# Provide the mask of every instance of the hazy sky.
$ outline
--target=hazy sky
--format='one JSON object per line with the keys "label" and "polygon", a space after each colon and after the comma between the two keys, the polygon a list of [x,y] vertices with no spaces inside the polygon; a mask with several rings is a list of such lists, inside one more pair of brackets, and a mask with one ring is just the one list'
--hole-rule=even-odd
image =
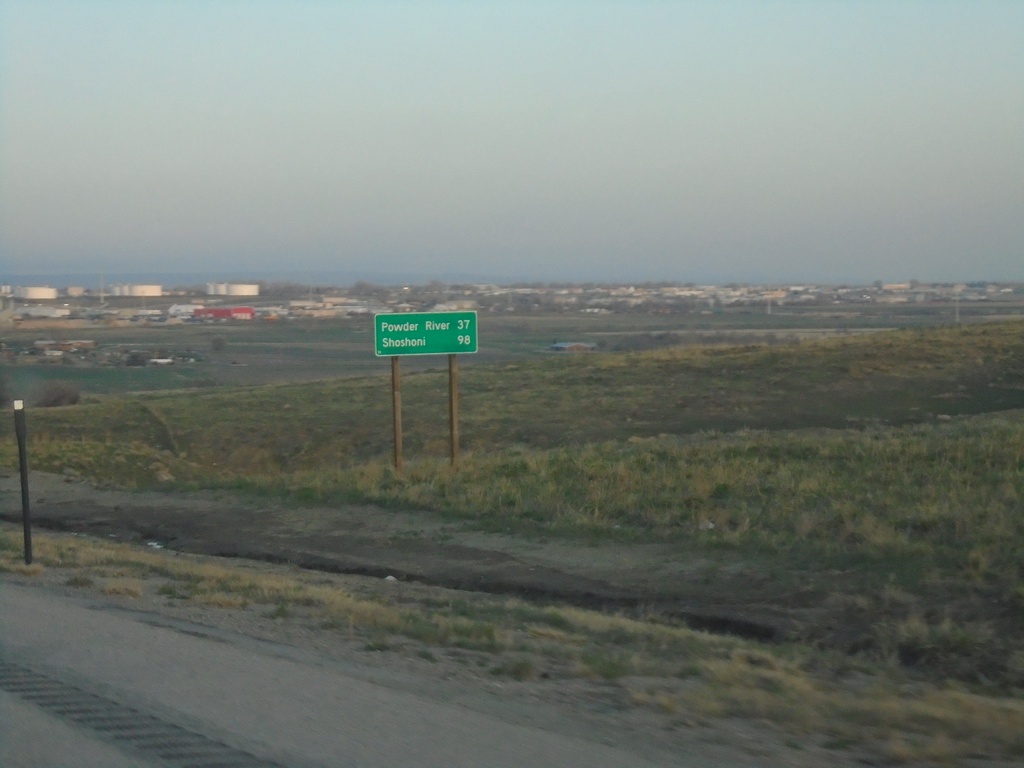
{"label": "hazy sky", "polygon": [[1024,280],[1024,2],[867,0],[599,2],[180,0],[0,0],[0,282],[6,273],[233,270],[241,278],[269,270],[333,270],[436,277],[471,275],[492,279],[729,281]]}

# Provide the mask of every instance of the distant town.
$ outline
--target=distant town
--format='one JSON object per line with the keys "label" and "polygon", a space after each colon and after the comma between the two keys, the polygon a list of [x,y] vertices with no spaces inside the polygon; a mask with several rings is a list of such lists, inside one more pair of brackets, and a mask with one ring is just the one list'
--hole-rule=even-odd
{"label": "distant town", "polygon": [[115,284],[105,288],[0,285],[0,327],[63,324],[73,327],[88,324],[157,323],[162,324],[279,321],[301,318],[333,318],[391,312],[474,310],[489,313],[637,313],[670,314],[746,306],[768,312],[789,307],[834,307],[838,305],[957,305],[974,301],[1024,306],[1024,283],[976,282],[951,284],[918,282],[886,283],[879,281],[866,285],[701,285],[689,283],[608,284],[520,284],[512,285],[427,283],[421,285],[385,286],[362,282],[346,287],[311,287],[289,282],[213,283],[197,286],[166,287],[158,284]]}

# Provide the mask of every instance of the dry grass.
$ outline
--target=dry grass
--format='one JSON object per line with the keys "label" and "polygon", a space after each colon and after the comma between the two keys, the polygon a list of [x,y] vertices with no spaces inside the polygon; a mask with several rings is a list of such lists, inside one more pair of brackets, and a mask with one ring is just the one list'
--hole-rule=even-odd
{"label": "dry grass", "polygon": [[197,594],[190,598],[201,604],[212,607],[230,609],[238,609],[245,608],[250,602],[240,595],[217,591],[213,592]]}
{"label": "dry grass", "polygon": [[121,579],[109,579],[104,582],[101,589],[104,594],[112,596],[120,596],[132,598],[140,598],[144,593],[144,588],[141,580],[120,578]]}
{"label": "dry grass", "polygon": [[43,573],[45,569],[42,564],[35,562],[31,564],[26,564],[23,562],[0,562],[0,572],[9,572],[24,576],[37,576]]}
{"label": "dry grass", "polygon": [[[370,650],[403,649],[424,656],[424,646],[459,649],[496,659],[488,665],[493,673],[519,681],[536,680],[543,669],[545,679],[570,674],[625,688],[634,706],[647,708],[669,719],[737,717],[769,722],[794,735],[820,734],[836,743],[872,747],[892,762],[955,762],[967,755],[1018,756],[1024,753],[1024,700],[973,693],[965,688],[912,681],[890,666],[859,665],[855,674],[837,675],[828,660],[809,648],[764,647],[734,638],[716,636],[660,622],[569,607],[538,607],[524,601],[480,596],[472,602],[419,598],[394,586],[389,590],[402,604],[376,596],[361,597],[304,572],[222,565],[208,560],[75,537],[38,536],[38,565],[19,570],[14,535],[0,528],[0,565],[10,574],[39,575],[48,567],[61,582],[129,598],[157,593],[212,608],[240,611],[258,610],[268,620],[296,621],[328,632],[343,630]],[[887,598],[898,604],[908,598],[894,588]],[[900,631],[911,633],[924,631],[912,620]]]}
{"label": "dry grass", "polygon": [[963,690],[899,681],[877,669],[867,685],[862,678],[853,686],[846,681],[816,677],[800,666],[763,651],[741,649],[726,658],[701,662],[703,684],[684,693],[681,700],[705,716],[741,717],[768,720],[796,733],[825,733],[842,742],[882,744],[890,759],[931,761],[962,758],[972,754],[1017,755],[1024,753],[1024,700],[977,695]]}
{"label": "dry grass", "polygon": [[673,714],[679,712],[680,702],[678,697],[669,693],[652,690],[647,691],[633,692],[630,697],[631,702],[637,706],[651,707],[659,710],[666,714]]}

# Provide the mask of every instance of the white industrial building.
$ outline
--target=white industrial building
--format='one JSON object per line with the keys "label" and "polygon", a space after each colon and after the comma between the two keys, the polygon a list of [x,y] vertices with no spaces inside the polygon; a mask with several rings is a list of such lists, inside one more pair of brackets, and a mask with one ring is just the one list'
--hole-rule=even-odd
{"label": "white industrial building", "polygon": [[250,297],[259,295],[259,284],[227,283],[207,283],[207,295],[228,296],[238,297],[241,296],[248,296]]}
{"label": "white industrial building", "polygon": [[53,300],[57,299],[58,293],[56,288],[45,286],[17,286],[14,293],[15,298],[34,301],[43,300]]}
{"label": "white industrial building", "polygon": [[70,316],[70,309],[62,307],[36,306],[22,307],[16,310],[17,314],[26,318],[35,318],[48,319],[65,318]]}
{"label": "white industrial building", "polygon": [[163,295],[163,290],[161,285],[153,284],[114,284],[110,290],[110,295],[117,297],[159,297]]}
{"label": "white industrial building", "polygon": [[202,304],[191,303],[189,304],[175,304],[170,307],[167,312],[168,316],[173,317],[178,317],[182,318],[187,317],[192,317],[196,309],[203,308]]}

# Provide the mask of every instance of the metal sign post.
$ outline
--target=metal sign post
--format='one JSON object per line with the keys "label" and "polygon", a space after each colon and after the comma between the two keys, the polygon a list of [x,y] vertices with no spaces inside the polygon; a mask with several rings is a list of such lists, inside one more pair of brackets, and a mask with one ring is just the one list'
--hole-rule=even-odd
{"label": "metal sign post", "polygon": [[375,335],[375,354],[392,358],[392,384],[395,451],[394,458],[396,472],[402,469],[402,446],[399,356],[414,355],[447,354],[449,359],[449,420],[452,467],[458,463],[459,454],[458,401],[458,380],[457,355],[478,352],[477,312],[452,312],[379,314],[374,317]]}
{"label": "metal sign post", "polygon": [[458,400],[458,378],[457,355],[451,353],[448,357],[449,365],[449,415],[450,437],[450,462],[453,467],[457,465],[459,456]]}
{"label": "metal sign post", "polygon": [[29,493],[28,476],[27,439],[27,429],[23,400],[15,400],[14,405],[14,414],[16,437],[18,445],[20,472],[23,519],[24,541],[24,560],[26,565],[30,565],[33,559],[32,552]]}
{"label": "metal sign post", "polygon": [[393,421],[394,447],[394,465],[397,472],[402,470],[402,431],[401,408],[400,375],[400,359],[396,356],[391,358],[392,386]]}

